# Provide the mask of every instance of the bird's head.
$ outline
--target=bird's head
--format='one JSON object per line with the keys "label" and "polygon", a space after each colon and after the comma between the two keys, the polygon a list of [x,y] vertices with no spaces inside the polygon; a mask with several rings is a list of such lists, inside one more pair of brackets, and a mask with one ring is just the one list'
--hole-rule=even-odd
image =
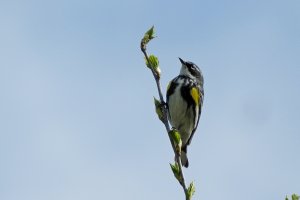
{"label": "bird's head", "polygon": [[192,62],[188,61],[185,61],[180,58],[179,59],[182,65],[180,72],[180,75],[183,75],[195,80],[200,84],[203,84],[203,78],[202,73],[198,66]]}

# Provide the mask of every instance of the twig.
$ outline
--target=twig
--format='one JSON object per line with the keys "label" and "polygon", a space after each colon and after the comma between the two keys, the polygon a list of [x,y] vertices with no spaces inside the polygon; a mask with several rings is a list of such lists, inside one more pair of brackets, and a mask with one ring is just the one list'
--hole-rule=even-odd
{"label": "twig", "polygon": [[[172,146],[175,156],[175,162],[179,163],[178,164],[180,177],[181,177],[181,181],[180,179],[179,182],[183,189],[185,194],[186,200],[190,200],[190,198],[188,194],[188,190],[186,186],[184,175],[182,168],[182,165],[180,155],[176,150],[175,144],[174,143],[170,134],[171,129],[170,129],[168,117],[168,110],[162,93],[160,81],[160,75],[155,72],[153,68],[150,68],[151,71],[154,77],[158,91],[159,96],[162,110],[162,118],[161,120],[165,126],[167,132],[169,137],[170,142]],[[141,50],[143,53],[146,59],[147,63],[150,63],[150,61],[146,51],[146,44],[145,44],[142,39],[141,46]]]}

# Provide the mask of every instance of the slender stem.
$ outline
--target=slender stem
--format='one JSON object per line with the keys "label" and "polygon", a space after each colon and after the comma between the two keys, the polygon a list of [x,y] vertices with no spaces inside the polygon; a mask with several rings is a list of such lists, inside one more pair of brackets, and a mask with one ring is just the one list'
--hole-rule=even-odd
{"label": "slender stem", "polygon": [[180,183],[182,186],[185,194],[186,200],[190,200],[189,197],[187,188],[185,182],[184,175],[183,173],[181,160],[179,155],[177,153],[176,158],[178,163],[180,174],[182,178],[182,183]]}
{"label": "slender stem", "polygon": [[[152,68],[150,68],[155,80],[157,87],[159,95],[160,101],[160,103],[164,106],[162,107],[163,115],[163,119],[162,121],[165,126],[166,129],[169,135],[170,129],[171,131],[168,121],[168,111],[164,99],[161,88],[159,77]],[[150,63],[149,58],[148,56],[145,48],[141,48],[142,51],[148,63]],[[174,142],[172,140],[170,134],[169,137],[174,153],[176,154],[176,151]]]}
{"label": "slender stem", "polygon": [[[188,191],[187,187],[186,187],[184,175],[183,171],[182,166],[180,155],[176,150],[175,145],[170,135],[170,130],[168,115],[168,110],[165,103],[161,88],[159,75],[151,68],[150,68],[155,80],[159,95],[160,101],[160,102],[162,105],[163,117],[162,121],[167,131],[169,138],[171,144],[175,155],[175,162],[177,162],[178,163],[181,179],[179,182],[183,189],[185,194],[186,200],[190,200],[189,198]],[[146,47],[145,44],[141,43],[141,50],[143,53],[148,63],[150,63],[149,58],[146,51]]]}

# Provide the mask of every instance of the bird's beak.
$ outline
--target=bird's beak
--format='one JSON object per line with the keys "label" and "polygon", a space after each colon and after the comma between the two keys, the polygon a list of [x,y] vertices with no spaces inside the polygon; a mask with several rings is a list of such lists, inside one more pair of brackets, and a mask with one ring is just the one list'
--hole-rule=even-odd
{"label": "bird's beak", "polygon": [[180,62],[184,65],[185,65],[185,61],[184,61],[179,57]]}

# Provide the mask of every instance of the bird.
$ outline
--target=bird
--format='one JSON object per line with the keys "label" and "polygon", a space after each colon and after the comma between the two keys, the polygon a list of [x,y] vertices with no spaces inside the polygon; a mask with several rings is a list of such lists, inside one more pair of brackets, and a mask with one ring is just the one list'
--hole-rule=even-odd
{"label": "bird", "polygon": [[181,67],[179,75],[170,81],[167,88],[166,97],[166,101],[168,113],[169,121],[173,129],[177,129],[179,132],[181,137],[182,143],[180,158],[182,165],[187,168],[189,166],[189,162],[187,156],[187,146],[191,144],[192,139],[196,131],[199,121],[202,109],[203,102],[204,98],[204,80],[202,72],[198,66],[192,62],[183,60],[179,58],[182,66]]}

